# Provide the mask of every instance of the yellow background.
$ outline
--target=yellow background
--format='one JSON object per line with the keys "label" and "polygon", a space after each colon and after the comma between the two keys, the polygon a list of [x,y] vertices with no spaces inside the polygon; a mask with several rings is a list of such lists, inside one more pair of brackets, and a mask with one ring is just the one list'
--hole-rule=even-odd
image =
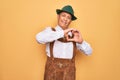
{"label": "yellow background", "polygon": [[78,51],[76,58],[76,66],[77,70],[76,75],[76,80],[120,80],[120,0],[0,0],[0,80],[43,80],[44,68],[45,63],[46,59],[45,49],[45,45],[39,44],[36,42],[35,37],[36,34],[44,29],[45,27],[50,26],[55,27],[57,23],[57,18],[55,10],[58,8],[62,8],[65,5],[69,4],[73,6],[75,13],[75,14],[78,18],[79,19],[73,22],[72,22],[70,26],[79,30],[80,30],[84,39],[85,40],[90,43],[93,49],[93,54],[90,56],[86,56]]}

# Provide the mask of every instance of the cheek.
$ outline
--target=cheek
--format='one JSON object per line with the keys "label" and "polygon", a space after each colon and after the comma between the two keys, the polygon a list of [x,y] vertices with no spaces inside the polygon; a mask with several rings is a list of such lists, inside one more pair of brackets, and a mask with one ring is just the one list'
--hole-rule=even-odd
{"label": "cheek", "polygon": [[61,23],[61,19],[62,20],[59,16],[58,21],[58,23]]}
{"label": "cheek", "polygon": [[71,22],[71,20],[68,20],[67,24],[70,24]]}
{"label": "cheek", "polygon": [[62,21],[64,19],[61,17],[60,16],[59,21]]}

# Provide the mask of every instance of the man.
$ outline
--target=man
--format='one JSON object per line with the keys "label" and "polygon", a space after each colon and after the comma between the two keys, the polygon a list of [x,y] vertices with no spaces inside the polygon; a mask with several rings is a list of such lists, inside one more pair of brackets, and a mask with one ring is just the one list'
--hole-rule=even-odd
{"label": "man", "polygon": [[76,48],[84,53],[84,54],[89,55],[92,53],[92,49],[90,45],[85,41],[83,39],[80,32],[78,30],[71,28],[69,28],[69,26],[72,21],[78,19],[74,16],[74,12],[73,9],[70,5],[66,5],[68,6],[65,6],[61,9],[57,9],[56,12],[57,14],[58,24],[55,28],[48,27],[44,30],[40,32],[36,35],[36,39],[39,43],[46,44],[47,61],[46,64],[45,69],[44,80],[75,80],[75,52]]}

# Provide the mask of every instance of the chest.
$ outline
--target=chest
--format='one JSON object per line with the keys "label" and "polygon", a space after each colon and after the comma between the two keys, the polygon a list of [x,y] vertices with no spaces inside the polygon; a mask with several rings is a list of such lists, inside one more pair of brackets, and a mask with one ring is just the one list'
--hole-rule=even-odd
{"label": "chest", "polygon": [[64,57],[65,58],[70,57],[70,59],[73,55],[73,44],[74,43],[70,42],[65,43],[60,41],[55,41],[54,44],[53,48],[53,52],[54,56]]}
{"label": "chest", "polygon": [[53,49],[56,50],[54,49],[65,50],[69,50],[73,49],[73,43],[71,42],[67,42],[67,43],[56,40],[54,43]]}

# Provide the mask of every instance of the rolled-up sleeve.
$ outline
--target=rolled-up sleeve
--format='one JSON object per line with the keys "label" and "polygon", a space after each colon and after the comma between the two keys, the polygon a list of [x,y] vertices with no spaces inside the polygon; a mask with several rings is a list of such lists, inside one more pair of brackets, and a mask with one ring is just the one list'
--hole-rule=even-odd
{"label": "rolled-up sleeve", "polygon": [[78,49],[83,52],[83,53],[87,55],[91,55],[92,53],[92,49],[90,45],[90,44],[85,41],[84,40],[81,44],[77,43],[76,42],[77,49]]}
{"label": "rolled-up sleeve", "polygon": [[36,39],[38,43],[47,44],[45,43],[51,42],[60,38],[64,37],[64,31],[63,30],[55,31],[52,30],[51,27],[47,27],[46,29],[40,32],[36,35]]}

